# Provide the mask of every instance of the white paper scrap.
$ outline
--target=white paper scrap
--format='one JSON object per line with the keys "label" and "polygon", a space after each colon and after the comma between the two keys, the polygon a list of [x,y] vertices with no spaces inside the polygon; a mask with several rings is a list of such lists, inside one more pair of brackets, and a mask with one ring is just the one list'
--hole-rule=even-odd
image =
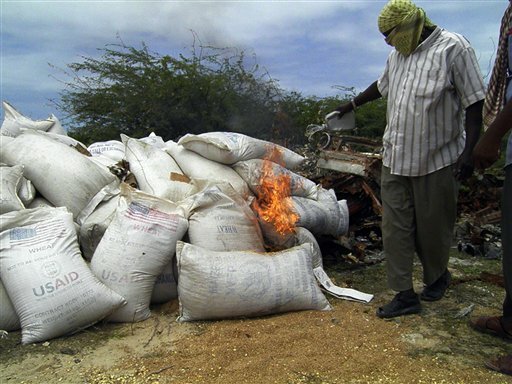
{"label": "white paper scrap", "polygon": [[354,289],[348,288],[342,288],[334,285],[322,267],[318,267],[313,270],[316,277],[318,281],[325,290],[332,295],[337,298],[356,301],[368,303],[373,299],[374,295],[361,292]]}

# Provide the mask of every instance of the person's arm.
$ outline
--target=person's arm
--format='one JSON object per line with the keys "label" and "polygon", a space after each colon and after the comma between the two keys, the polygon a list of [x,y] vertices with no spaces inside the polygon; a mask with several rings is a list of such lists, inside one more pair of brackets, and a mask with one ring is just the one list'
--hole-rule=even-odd
{"label": "person's arm", "polygon": [[512,128],[512,99],[504,107],[483,135],[476,145],[473,152],[473,157],[475,168],[480,169],[484,169],[488,167],[498,160],[500,153],[501,142],[503,138]]}
{"label": "person's arm", "polygon": [[467,107],[465,111],[465,122],[466,138],[464,150],[457,160],[454,171],[457,179],[462,180],[466,179],[472,175],[474,167],[473,165],[472,154],[474,148],[478,141],[482,124],[482,117],[483,99]]}
{"label": "person's arm", "polygon": [[339,117],[340,117],[349,112],[354,110],[354,106],[358,107],[367,103],[374,100],[381,98],[382,96],[379,91],[377,85],[377,81],[373,82],[368,88],[352,99],[350,102],[344,103],[339,106],[334,110],[340,112]]}

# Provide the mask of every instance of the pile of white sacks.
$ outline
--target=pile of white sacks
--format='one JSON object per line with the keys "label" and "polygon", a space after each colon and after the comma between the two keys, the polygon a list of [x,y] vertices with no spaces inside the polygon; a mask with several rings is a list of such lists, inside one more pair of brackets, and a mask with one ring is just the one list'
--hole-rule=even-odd
{"label": "pile of white sacks", "polygon": [[[155,135],[138,139],[122,135],[119,140],[97,143],[87,147],[68,136],[56,117],[35,121],[25,117],[4,101],[4,119],[0,131],[0,329],[7,331],[21,330],[22,344],[37,342],[77,332],[99,321],[118,322],[137,322],[149,318],[151,305],[179,299],[178,321],[186,321],[256,316],[300,310],[327,310],[331,309],[312,271],[322,265],[322,257],[315,236],[322,235],[340,236],[348,230],[348,209],[345,201],[337,201],[334,193],[293,172],[305,159],[295,152],[268,142],[235,133],[219,132],[183,136],[178,142],[166,141]],[[251,207],[269,146],[280,149],[284,164],[271,164],[275,172],[288,174],[292,180],[290,201],[299,218],[295,234],[279,236],[271,226],[261,221]],[[136,188],[125,182],[127,172],[136,179]],[[120,163],[130,166],[119,173]]]}

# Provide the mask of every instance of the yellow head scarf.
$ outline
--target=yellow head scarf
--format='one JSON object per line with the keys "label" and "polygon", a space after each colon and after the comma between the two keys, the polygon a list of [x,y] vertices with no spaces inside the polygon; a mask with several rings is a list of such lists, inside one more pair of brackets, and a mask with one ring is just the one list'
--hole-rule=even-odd
{"label": "yellow head scarf", "polygon": [[395,47],[396,50],[406,56],[410,55],[418,46],[422,31],[424,26],[434,26],[425,14],[424,10],[418,7],[409,0],[390,0],[382,10],[378,18],[378,26],[381,33],[387,33],[386,42]]}

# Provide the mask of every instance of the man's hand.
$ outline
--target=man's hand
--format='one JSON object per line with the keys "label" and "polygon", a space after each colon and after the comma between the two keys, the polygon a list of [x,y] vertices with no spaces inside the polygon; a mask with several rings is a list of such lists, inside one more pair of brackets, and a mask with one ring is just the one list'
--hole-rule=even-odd
{"label": "man's hand", "polygon": [[378,82],[374,81],[371,85],[366,88],[363,92],[356,96],[351,101],[341,104],[334,110],[339,112],[338,118],[341,118],[347,113],[355,110],[356,106],[359,107],[371,101],[378,99],[382,97],[378,89]]}
{"label": "man's hand", "polygon": [[485,135],[484,135],[474,148],[473,153],[473,162],[476,169],[486,169],[498,160],[500,155],[500,140],[496,140],[495,138],[490,135]]}
{"label": "man's hand", "polygon": [[463,181],[469,178],[473,174],[474,168],[473,161],[470,154],[468,150],[464,150],[460,156],[455,164],[454,170],[454,174],[455,178],[459,181]]}
{"label": "man's hand", "polygon": [[344,103],[337,107],[334,111],[340,112],[339,113],[337,117],[339,120],[345,114],[352,111],[353,109],[353,107],[351,103],[349,101],[348,103]]}

